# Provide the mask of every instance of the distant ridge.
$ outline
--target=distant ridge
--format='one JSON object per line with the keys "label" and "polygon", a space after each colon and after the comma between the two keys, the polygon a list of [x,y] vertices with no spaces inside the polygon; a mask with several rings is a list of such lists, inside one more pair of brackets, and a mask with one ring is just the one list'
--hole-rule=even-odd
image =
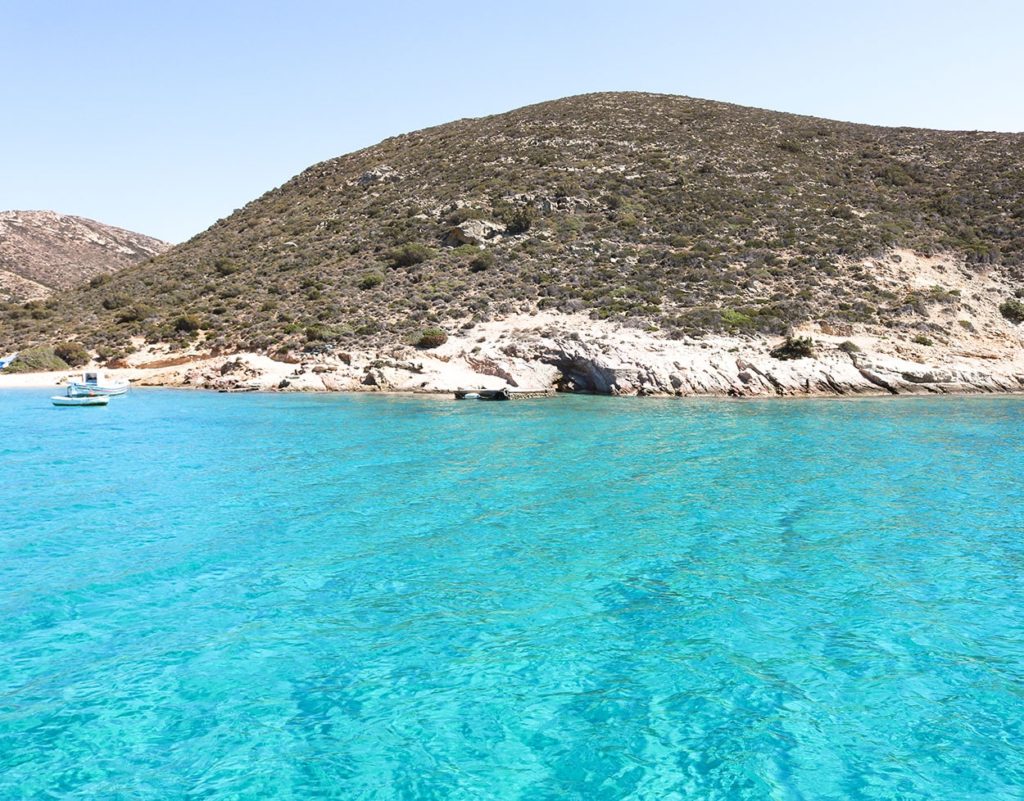
{"label": "distant ridge", "polygon": [[100,275],[112,272],[167,251],[170,245],[157,239],[85,218],[48,211],[0,211],[0,298],[25,300],[45,297],[55,290],[69,289]]}

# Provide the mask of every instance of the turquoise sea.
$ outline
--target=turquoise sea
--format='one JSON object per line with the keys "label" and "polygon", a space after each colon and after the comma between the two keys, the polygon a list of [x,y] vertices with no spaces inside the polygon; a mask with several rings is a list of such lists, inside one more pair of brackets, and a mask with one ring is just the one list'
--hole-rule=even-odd
{"label": "turquoise sea", "polygon": [[571,397],[506,404],[366,396],[228,395],[151,390],[113,400],[107,409],[55,409],[44,391],[0,391],[0,799],[417,799],[474,800],[871,799],[989,801],[1024,797],[1024,398],[973,398],[734,402]]}

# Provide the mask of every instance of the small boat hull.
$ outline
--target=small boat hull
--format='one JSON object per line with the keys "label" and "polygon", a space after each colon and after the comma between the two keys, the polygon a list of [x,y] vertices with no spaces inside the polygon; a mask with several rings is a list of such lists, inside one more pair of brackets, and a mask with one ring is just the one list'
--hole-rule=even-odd
{"label": "small boat hull", "polygon": [[63,407],[77,407],[106,406],[109,402],[109,396],[104,395],[80,396],[52,396],[51,400],[54,406]]}
{"label": "small boat hull", "polygon": [[459,400],[472,399],[491,401],[527,400],[532,399],[554,397],[555,393],[554,389],[539,389],[533,390],[511,389],[506,387],[501,389],[459,389],[454,392],[455,398]]}
{"label": "small boat hull", "polygon": [[509,392],[507,388],[496,390],[490,390],[486,389],[470,390],[460,389],[455,392],[455,399],[498,400],[509,400]]}
{"label": "small boat hull", "polygon": [[92,395],[113,396],[122,395],[127,393],[129,386],[128,382],[118,382],[110,384],[98,385],[76,382],[72,382],[67,385],[69,395],[76,396],[87,396]]}

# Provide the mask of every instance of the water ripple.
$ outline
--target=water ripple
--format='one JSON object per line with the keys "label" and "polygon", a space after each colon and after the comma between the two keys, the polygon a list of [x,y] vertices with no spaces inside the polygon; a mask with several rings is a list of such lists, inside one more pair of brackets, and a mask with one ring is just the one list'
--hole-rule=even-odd
{"label": "water ripple", "polygon": [[138,391],[95,416],[52,411],[38,392],[0,394],[7,427],[0,457],[6,507],[0,531],[0,798],[123,799],[1019,799],[1024,781],[1024,539],[1024,440],[1020,399],[743,403],[570,398],[519,404],[450,403],[404,398],[216,395]]}

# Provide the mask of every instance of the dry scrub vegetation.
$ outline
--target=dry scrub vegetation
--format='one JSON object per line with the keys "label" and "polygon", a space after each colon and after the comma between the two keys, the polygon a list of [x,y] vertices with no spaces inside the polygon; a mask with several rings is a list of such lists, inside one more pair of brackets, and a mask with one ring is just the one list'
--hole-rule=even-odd
{"label": "dry scrub vegetation", "polygon": [[111,358],[127,350],[130,336],[184,343],[203,337],[210,348],[267,350],[420,342],[427,331],[461,329],[495,316],[538,308],[587,313],[676,336],[714,331],[783,333],[801,321],[878,324],[911,330],[933,305],[960,302],[941,286],[909,297],[880,286],[864,262],[900,248],[965,260],[970,270],[998,270],[1017,281],[1024,266],[1024,135],[893,129],[842,123],[672,96],[613,93],[568,98],[482,119],[463,120],[386,140],[376,146],[313,166],[167,254],[43,302],[8,305],[0,311],[0,342],[7,348],[75,339]]}

